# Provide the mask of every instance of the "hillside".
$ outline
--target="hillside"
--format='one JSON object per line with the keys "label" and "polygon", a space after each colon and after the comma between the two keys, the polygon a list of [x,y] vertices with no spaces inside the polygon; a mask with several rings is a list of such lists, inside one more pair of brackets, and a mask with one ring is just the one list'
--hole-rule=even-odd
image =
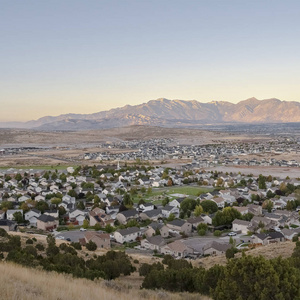
{"label": "hillside", "polygon": [[172,299],[177,300],[190,299],[208,300],[211,298],[197,294],[192,295],[184,293],[176,294],[163,291],[158,291],[140,290],[132,288],[128,285],[112,281],[93,281],[82,279],[76,279],[70,276],[53,272],[48,272],[22,267],[18,265],[10,263],[0,263],[0,279],[1,299],[12,300],[59,300],[80,300],[84,299],[89,300],[99,299],[112,300],[118,299],[122,300],[157,299]]}
{"label": "hillside", "polygon": [[42,130],[86,130],[119,127],[134,125],[142,125],[174,127],[195,127],[207,124],[248,123],[281,123],[300,122],[300,102],[293,102],[283,101],[273,98],[272,99],[260,100],[253,98],[248,99],[235,104],[229,102],[219,101],[204,103],[194,100],[190,101],[180,100],[170,100],[163,98],[152,100],[142,104],[133,106],[127,105],[123,107],[95,113],[91,114],[66,114],[54,117],[48,116],[35,120],[24,123],[0,123],[0,127],[17,128],[27,128]]}

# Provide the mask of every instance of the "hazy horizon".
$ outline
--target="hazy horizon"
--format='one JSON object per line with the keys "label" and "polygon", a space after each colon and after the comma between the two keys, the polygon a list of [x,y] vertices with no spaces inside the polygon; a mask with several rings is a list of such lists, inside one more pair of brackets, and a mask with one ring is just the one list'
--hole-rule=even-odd
{"label": "hazy horizon", "polygon": [[281,100],[300,102],[299,82],[300,78],[299,42],[300,20],[298,16],[300,5],[298,1],[281,1],[273,0],[241,2],[237,0],[219,1],[165,1],[109,0],[84,2],[79,0],[27,1],[10,1],[0,0],[1,66],[1,79],[0,97],[1,101],[0,122],[33,120],[45,116],[53,116],[69,113],[93,113],[130,104],[137,105],[162,97],[169,99],[196,100],[200,102],[227,101],[234,103],[254,96],[259,99],[277,98]]}

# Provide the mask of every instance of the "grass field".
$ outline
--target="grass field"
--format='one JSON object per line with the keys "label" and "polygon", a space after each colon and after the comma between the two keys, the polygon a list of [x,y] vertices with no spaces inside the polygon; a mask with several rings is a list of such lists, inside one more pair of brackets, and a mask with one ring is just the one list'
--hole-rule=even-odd
{"label": "grass field", "polygon": [[201,194],[213,191],[213,188],[200,187],[194,186],[174,186],[170,187],[158,188],[153,188],[151,193],[150,194],[138,195],[134,197],[133,196],[133,200],[136,204],[141,199],[145,200],[147,202],[151,202],[154,204],[161,204],[163,199],[166,197],[168,197],[172,200],[176,198],[176,196],[171,196],[174,194],[180,194],[188,196],[198,196]]}
{"label": "grass field", "polygon": [[15,166],[5,167],[1,166],[0,169],[2,170],[6,170],[12,168],[19,170],[20,169],[26,170],[30,169],[39,170],[66,170],[67,167],[71,167],[75,168],[78,166],[68,165],[56,165],[52,166],[46,165],[26,166],[23,166],[17,165]]}

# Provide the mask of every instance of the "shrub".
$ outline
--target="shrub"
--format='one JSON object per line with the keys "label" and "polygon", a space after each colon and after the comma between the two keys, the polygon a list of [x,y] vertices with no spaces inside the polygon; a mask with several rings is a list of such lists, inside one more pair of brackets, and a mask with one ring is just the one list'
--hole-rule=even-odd
{"label": "shrub", "polygon": [[0,228],[0,236],[3,237],[7,237],[8,235],[8,233],[2,228]]}
{"label": "shrub", "polygon": [[227,249],[226,252],[226,258],[229,259],[234,258],[236,251],[236,249],[232,247],[232,248]]}
{"label": "shrub", "polygon": [[78,242],[71,242],[73,243],[69,244],[77,250],[82,250],[82,247],[80,243]]}
{"label": "shrub", "polygon": [[44,251],[45,249],[45,247],[40,243],[38,243],[35,247],[36,249],[40,251]]}
{"label": "shrub", "polygon": [[26,240],[26,244],[33,244],[33,240],[29,238],[29,239]]}
{"label": "shrub", "polygon": [[91,251],[95,251],[97,249],[97,245],[92,241],[89,241],[86,245],[87,250]]}
{"label": "shrub", "polygon": [[219,237],[221,236],[222,232],[220,230],[216,230],[215,232],[214,230],[214,236]]}

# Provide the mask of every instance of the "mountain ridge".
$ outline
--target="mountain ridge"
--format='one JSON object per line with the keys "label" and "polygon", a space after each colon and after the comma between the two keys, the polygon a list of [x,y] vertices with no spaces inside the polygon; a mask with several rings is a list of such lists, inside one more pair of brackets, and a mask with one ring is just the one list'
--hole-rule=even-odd
{"label": "mountain ridge", "polygon": [[194,100],[171,100],[164,98],[160,98],[136,105],[126,105],[122,107],[115,108],[90,114],[76,114],[72,113],[55,116],[45,116],[36,120],[25,122],[0,123],[0,127],[12,127],[43,130],[72,130],[95,129],[118,127],[133,125],[154,125],[175,127],[194,126],[208,124],[239,123],[279,123],[300,122],[300,103],[295,101],[284,101],[274,98],[259,100],[254,97],[241,101],[235,104],[227,101],[213,101],[205,103]]}

